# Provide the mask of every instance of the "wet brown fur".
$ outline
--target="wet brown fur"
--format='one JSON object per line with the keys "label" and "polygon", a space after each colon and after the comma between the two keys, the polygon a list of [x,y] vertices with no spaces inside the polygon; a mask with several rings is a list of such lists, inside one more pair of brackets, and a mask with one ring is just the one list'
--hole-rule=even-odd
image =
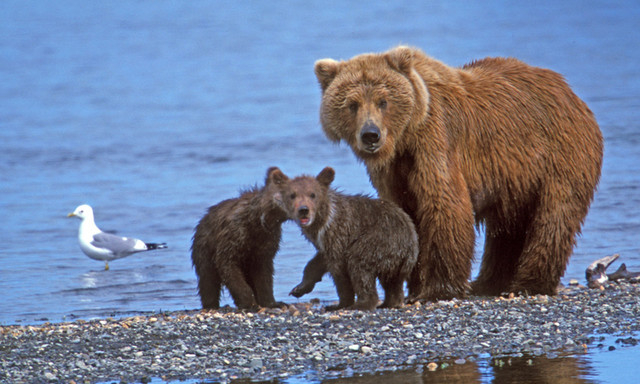
{"label": "wet brown fur", "polygon": [[[561,75],[550,70],[534,67],[512,58],[491,58],[475,61],[461,68],[450,67],[413,48],[399,47],[384,53],[360,55],[343,62],[326,59],[316,62],[315,71],[322,89],[321,121],[324,132],[333,141],[345,140],[365,164],[372,183],[380,197],[398,203],[414,220],[420,240],[420,255],[410,283],[410,298],[433,300],[464,296],[469,287],[475,237],[474,226],[483,224],[487,232],[480,274],[472,285],[474,293],[493,295],[505,292],[555,294],[597,186],[602,166],[603,139],[595,118],[585,103],[574,94]],[[373,151],[364,143],[361,131],[367,122],[380,128],[380,138],[377,150]]]}
{"label": "wet brown fur", "polygon": [[317,177],[301,176],[291,180],[283,173],[273,175],[278,179],[284,206],[290,218],[299,224],[305,237],[314,244],[318,252],[305,268],[302,282],[290,292],[297,297],[309,292],[325,273],[329,272],[334,280],[339,298],[338,305],[326,307],[330,310],[345,308],[349,309],[372,310],[378,306],[378,296],[376,288],[376,277],[380,282],[386,294],[381,307],[394,308],[402,306],[404,299],[403,287],[417,260],[418,242],[414,226],[409,216],[394,203],[359,195],[346,195],[329,188],[334,176],[333,168],[327,167]]}
{"label": "wet brown fur", "polygon": [[278,249],[281,236],[281,224],[287,219],[284,211],[275,202],[275,194],[279,192],[272,178],[274,168],[270,168],[267,173],[266,184],[263,188],[255,187],[244,192],[237,198],[225,200],[209,208],[208,212],[197,225],[193,238],[192,251],[192,261],[198,277],[198,288],[203,308],[208,309],[218,309],[222,285],[226,286],[238,308],[255,310],[259,307],[272,307],[284,305],[275,301],[273,291],[274,258]]}

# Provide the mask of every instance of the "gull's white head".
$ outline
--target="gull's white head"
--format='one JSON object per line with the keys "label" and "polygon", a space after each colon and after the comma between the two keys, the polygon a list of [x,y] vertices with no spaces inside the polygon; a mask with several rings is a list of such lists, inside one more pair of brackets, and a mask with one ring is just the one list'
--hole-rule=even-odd
{"label": "gull's white head", "polygon": [[93,218],[93,211],[91,206],[84,204],[79,206],[74,210],[74,212],[68,214],[68,217],[77,217],[83,220],[87,218]]}

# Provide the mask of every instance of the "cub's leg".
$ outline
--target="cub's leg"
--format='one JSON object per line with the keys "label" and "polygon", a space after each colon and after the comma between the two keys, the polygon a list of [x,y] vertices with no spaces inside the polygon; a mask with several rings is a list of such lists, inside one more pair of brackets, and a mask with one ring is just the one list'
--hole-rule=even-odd
{"label": "cub's leg", "polygon": [[354,290],[348,275],[342,271],[338,273],[332,273],[333,278],[339,298],[339,303],[336,305],[327,306],[326,310],[330,311],[350,307],[354,302],[354,297],[355,295]]}
{"label": "cub's leg", "polygon": [[259,252],[254,257],[254,265],[249,272],[250,276],[249,283],[251,286],[258,305],[269,308],[286,306],[286,304],[282,302],[276,302],[274,297],[273,288],[274,265],[273,264],[275,253],[270,250],[263,253]]}
{"label": "cub's leg", "polygon": [[240,309],[257,310],[259,308],[252,288],[247,281],[244,273],[239,266],[235,265],[226,267],[224,272],[225,278],[224,282],[232,297],[236,306]]}
{"label": "cub's leg", "polygon": [[212,265],[207,265],[198,269],[198,289],[203,309],[218,309],[221,291],[222,282],[217,269]]}
{"label": "cub's leg", "polygon": [[385,292],[385,297],[383,303],[377,308],[401,308],[404,300],[404,296],[403,285],[405,278],[399,277],[383,277],[385,278],[380,278],[380,282]]}
{"label": "cub's leg", "polygon": [[324,274],[327,273],[327,270],[324,258],[319,252],[313,257],[304,268],[302,282],[291,290],[290,295],[298,298],[312,291],[316,283],[320,282]]}
{"label": "cub's leg", "polygon": [[368,271],[360,269],[350,270],[350,277],[353,288],[357,297],[355,304],[351,305],[348,309],[365,310],[373,310],[377,307],[379,299],[376,288],[376,275]]}

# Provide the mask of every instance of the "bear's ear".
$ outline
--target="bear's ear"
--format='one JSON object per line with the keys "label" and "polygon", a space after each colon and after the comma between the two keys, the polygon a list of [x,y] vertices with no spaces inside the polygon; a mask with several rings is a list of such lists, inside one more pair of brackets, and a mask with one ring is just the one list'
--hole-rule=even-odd
{"label": "bear's ear", "polygon": [[278,185],[283,183],[290,179],[277,167],[270,167],[267,172],[266,183],[267,185],[271,183],[274,183]]}
{"label": "bear's ear", "polygon": [[394,69],[402,73],[408,74],[413,68],[414,50],[407,46],[399,46],[391,50],[386,53],[386,58],[389,65]]}
{"label": "bear's ear", "polygon": [[323,93],[336,76],[338,74],[340,62],[332,59],[322,59],[315,62],[314,69],[317,78],[320,84]]}
{"label": "bear's ear", "polygon": [[326,167],[317,175],[316,180],[322,185],[328,187],[334,179],[335,175],[335,171],[330,167]]}

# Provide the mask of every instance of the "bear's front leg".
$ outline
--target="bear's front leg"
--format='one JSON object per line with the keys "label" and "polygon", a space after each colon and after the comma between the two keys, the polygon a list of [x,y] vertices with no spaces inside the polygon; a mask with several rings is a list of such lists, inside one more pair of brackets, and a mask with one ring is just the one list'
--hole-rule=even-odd
{"label": "bear's front leg", "polygon": [[418,209],[414,218],[419,241],[419,251],[418,260],[409,280],[409,295],[407,301],[410,303],[422,300],[434,301],[465,297],[468,290],[475,242],[474,218],[471,202],[465,185],[459,176],[458,183],[438,183],[443,187],[438,191],[423,191],[415,196],[425,196],[422,200],[418,202]]}
{"label": "bear's front leg", "polygon": [[252,311],[257,311],[259,307],[254,295],[253,289],[246,280],[243,271],[238,266],[234,265],[227,268],[223,275],[227,277],[226,278],[224,283],[229,291],[238,309],[244,309]]}
{"label": "bear's front leg", "polygon": [[259,253],[253,257],[254,263],[253,267],[249,270],[250,282],[257,304],[262,307],[281,307],[287,305],[284,303],[275,301],[273,290],[273,278],[274,272],[273,257],[269,257],[271,253],[267,253],[263,254]]}
{"label": "bear's front leg", "polygon": [[319,251],[308,263],[304,268],[302,281],[297,286],[293,288],[289,294],[290,295],[298,298],[312,291],[316,283],[320,282],[323,276],[327,271],[325,260],[322,254]]}

